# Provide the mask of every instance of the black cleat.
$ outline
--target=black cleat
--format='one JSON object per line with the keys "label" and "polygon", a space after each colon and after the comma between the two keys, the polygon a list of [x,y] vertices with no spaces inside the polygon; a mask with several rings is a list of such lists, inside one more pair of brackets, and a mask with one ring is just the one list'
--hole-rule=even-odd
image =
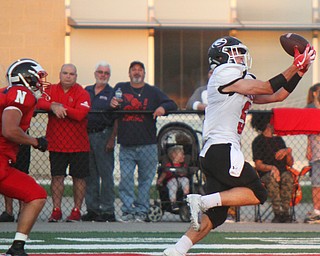
{"label": "black cleat", "polygon": [[8,251],[5,254],[5,256],[28,256],[28,254],[23,250],[25,249],[13,249],[15,248],[10,247]]}
{"label": "black cleat", "polygon": [[115,214],[113,213],[105,213],[98,215],[95,219],[95,221],[100,222],[116,222]]}
{"label": "black cleat", "polygon": [[81,217],[81,220],[84,221],[95,221],[95,220],[98,216],[98,214],[92,211],[89,211]]}
{"label": "black cleat", "polygon": [[15,219],[14,216],[9,214],[5,211],[0,215],[0,222],[14,222]]}

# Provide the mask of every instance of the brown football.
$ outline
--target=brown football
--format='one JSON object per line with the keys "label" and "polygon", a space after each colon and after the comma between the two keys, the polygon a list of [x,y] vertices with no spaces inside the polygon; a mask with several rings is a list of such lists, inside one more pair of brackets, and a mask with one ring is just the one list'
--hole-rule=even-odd
{"label": "brown football", "polygon": [[293,33],[287,33],[280,36],[280,42],[283,48],[289,55],[294,56],[294,47],[297,46],[299,50],[300,53],[303,53],[306,47],[309,43],[305,38],[300,35]]}

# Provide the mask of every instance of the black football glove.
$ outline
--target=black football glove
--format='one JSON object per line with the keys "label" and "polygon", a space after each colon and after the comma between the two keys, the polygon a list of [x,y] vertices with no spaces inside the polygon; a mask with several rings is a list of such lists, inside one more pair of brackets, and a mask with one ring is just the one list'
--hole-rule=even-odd
{"label": "black football glove", "polygon": [[48,142],[46,138],[44,136],[42,137],[36,138],[38,142],[38,145],[33,148],[35,148],[42,152],[45,152],[46,151],[48,146]]}

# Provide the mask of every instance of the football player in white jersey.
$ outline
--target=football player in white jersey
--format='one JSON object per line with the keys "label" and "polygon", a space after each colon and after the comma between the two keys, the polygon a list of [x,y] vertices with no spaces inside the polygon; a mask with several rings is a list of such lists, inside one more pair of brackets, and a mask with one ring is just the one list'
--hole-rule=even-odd
{"label": "football player in white jersey", "polygon": [[215,70],[208,82],[208,105],[205,111],[205,118],[203,132],[204,146],[200,154],[200,165],[206,177],[206,195],[190,194],[187,199],[191,213],[191,226],[175,245],[166,249],[162,254],[168,256],[184,256],[192,246],[206,236],[209,232],[225,222],[229,206],[239,206],[263,204],[267,198],[267,193],[256,172],[250,164],[245,161],[240,146],[240,137],[245,125],[246,115],[252,103],[262,104],[283,101],[293,91],[316,57],[316,52],[309,44],[302,54],[296,49],[293,63],[283,72],[267,81],[258,80],[248,72],[251,65],[251,60],[248,49],[241,41],[234,37],[226,36],[215,41],[210,47],[208,53],[209,66]]}

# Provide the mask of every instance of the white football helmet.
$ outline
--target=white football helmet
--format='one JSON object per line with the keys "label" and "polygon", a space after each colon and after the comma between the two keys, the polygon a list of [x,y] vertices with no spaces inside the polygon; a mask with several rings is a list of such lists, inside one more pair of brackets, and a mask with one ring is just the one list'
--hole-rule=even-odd
{"label": "white football helmet", "polygon": [[249,53],[248,49],[241,41],[234,37],[229,36],[225,36],[215,41],[210,47],[208,51],[208,59],[211,70],[218,66],[227,63],[236,63],[236,57],[243,57],[243,64],[247,70],[251,68],[252,60]]}

